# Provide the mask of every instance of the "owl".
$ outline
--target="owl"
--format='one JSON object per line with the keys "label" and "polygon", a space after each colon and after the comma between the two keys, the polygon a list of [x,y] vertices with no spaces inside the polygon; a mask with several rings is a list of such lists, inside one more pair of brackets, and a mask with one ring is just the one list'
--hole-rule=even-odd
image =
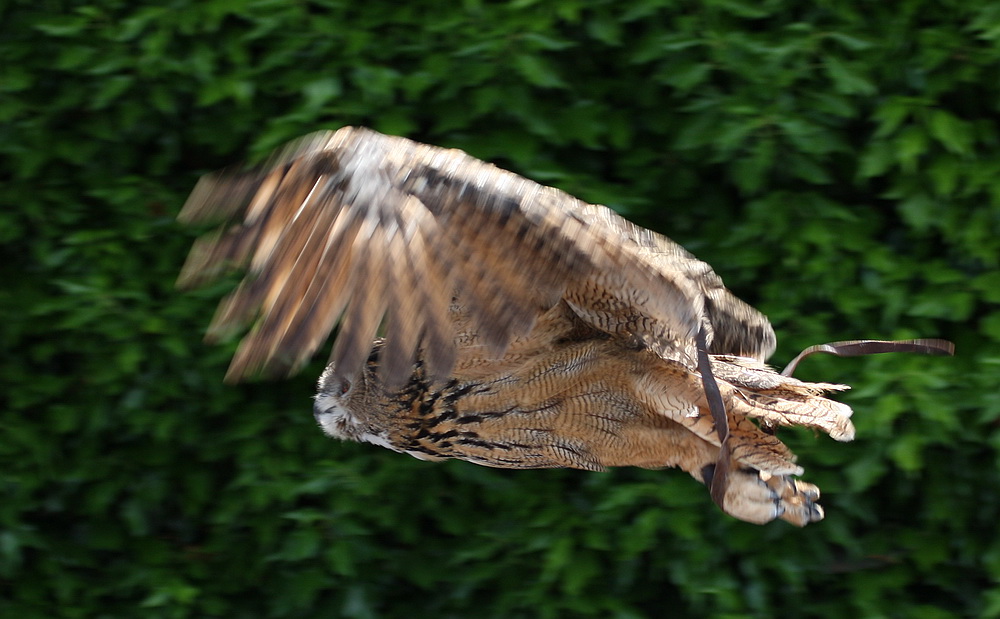
{"label": "owl", "polygon": [[[179,217],[185,222],[221,222],[218,231],[196,241],[178,283],[191,287],[235,268],[247,271],[244,279],[222,303],[208,331],[211,338],[228,337],[251,325],[236,352],[226,378],[234,381],[255,375],[287,375],[298,370],[336,329],[331,360],[319,380],[313,415],[324,432],[335,438],[370,443],[428,461],[453,458],[491,467],[527,469],[566,467],[595,471],[611,467],[680,468],[708,487],[717,506],[735,518],[759,524],[779,518],[800,526],[823,519],[817,486],[796,479],[804,471],[774,431],[782,425],[815,428],[842,442],[854,438],[850,407],[825,396],[847,386],[799,381],[764,364],[776,345],[767,317],[734,296],[714,271],[668,238],[630,223],[606,207],[586,203],[464,154],[356,127],[312,135],[287,147],[264,166],[207,176],[197,185]],[[846,355],[899,349],[947,355],[951,344],[937,339],[896,343],[863,341],[831,344],[820,350]]]}

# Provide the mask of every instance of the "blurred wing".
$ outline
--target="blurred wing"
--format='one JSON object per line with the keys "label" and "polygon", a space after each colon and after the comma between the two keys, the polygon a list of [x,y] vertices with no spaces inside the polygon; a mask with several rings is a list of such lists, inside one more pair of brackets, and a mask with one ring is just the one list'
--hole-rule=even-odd
{"label": "blurred wing", "polygon": [[704,311],[707,322],[706,333],[709,344],[708,352],[712,354],[748,357],[764,362],[775,350],[776,338],[773,329],[765,315],[733,295],[724,285],[722,280],[707,263],[698,260],[680,246],[664,236],[644,229],[638,228],[646,242],[654,248],[657,256],[652,261],[661,268],[676,270],[692,282],[704,299]]}
{"label": "blurred wing", "polygon": [[[271,374],[293,372],[309,358],[340,321],[331,361],[346,375],[359,371],[378,329],[384,324],[387,345],[381,369],[388,381],[398,382],[408,374],[418,346],[431,374],[445,375],[454,363],[455,345],[448,307],[456,295],[492,353],[501,354],[511,339],[529,332],[539,314],[557,304],[569,285],[598,288],[596,298],[614,297],[618,306],[638,300],[657,326],[646,339],[662,339],[661,348],[692,343],[706,309],[703,295],[682,271],[653,263],[630,231],[639,230],[604,207],[587,205],[556,189],[544,187],[455,150],[441,149],[355,127],[313,135],[284,150],[267,169],[204,177],[181,212],[181,221],[225,220],[220,232],[198,240],[181,274],[180,285],[198,284],[232,268],[249,268],[245,279],[220,307],[209,333],[215,337],[254,324],[236,352],[227,378],[237,380],[260,371]],[[676,259],[704,265],[685,254]],[[631,291],[624,302],[616,289]]]}
{"label": "blurred wing", "polygon": [[635,253],[653,269],[665,277],[681,278],[690,283],[702,305],[705,333],[711,354],[739,356],[764,361],[773,353],[776,346],[776,337],[767,317],[735,296],[724,285],[722,280],[707,263],[699,260],[677,243],[662,235],[636,225],[622,218],[605,207],[587,204],[582,207],[583,216],[593,225],[599,225],[621,237],[624,243],[635,246]]}

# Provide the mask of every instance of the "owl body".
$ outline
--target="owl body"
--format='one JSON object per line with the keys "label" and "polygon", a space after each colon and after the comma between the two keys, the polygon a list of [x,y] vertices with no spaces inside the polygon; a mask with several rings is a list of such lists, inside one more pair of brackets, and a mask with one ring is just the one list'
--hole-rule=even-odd
{"label": "owl body", "polygon": [[[680,467],[702,483],[709,483],[721,449],[699,376],[685,366],[587,325],[563,302],[542,317],[529,335],[516,339],[503,357],[484,364],[475,333],[464,332],[454,375],[431,379],[420,362],[402,387],[389,387],[378,372],[385,342],[377,340],[364,371],[355,379],[342,378],[331,365],[320,379],[314,414],[325,432],[337,438],[371,443],[424,460],[459,459],[485,466],[516,469],[571,468],[598,471],[611,467],[632,466],[653,469]],[[749,406],[738,407],[733,397],[734,386],[726,382],[731,411],[731,441],[741,459],[734,464],[726,501],[732,515],[758,523],[780,517],[800,525],[822,518],[815,487],[786,477],[801,471],[784,445],[749,420]],[[734,362],[718,356],[713,361],[732,377],[743,372]],[[806,385],[784,377],[768,385],[770,393],[779,393],[781,384]],[[842,405],[834,405],[844,424],[851,411]],[[465,312],[452,308],[456,324],[464,324]],[[760,365],[755,371],[770,377],[779,376]],[[811,406],[819,402],[835,403],[813,396]],[[803,406],[807,414],[817,414]]]}

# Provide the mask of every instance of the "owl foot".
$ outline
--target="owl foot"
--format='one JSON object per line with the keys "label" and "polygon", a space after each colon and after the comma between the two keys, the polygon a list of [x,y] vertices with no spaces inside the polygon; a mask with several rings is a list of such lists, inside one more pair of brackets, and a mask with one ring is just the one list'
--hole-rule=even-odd
{"label": "owl foot", "polygon": [[[772,475],[750,468],[729,471],[722,508],[727,513],[739,519],[758,524],[762,524],[778,518],[800,527],[824,519],[824,511],[817,502],[821,494],[818,487],[786,475]],[[712,471],[705,470],[702,477],[707,477],[706,482],[711,486],[711,477],[714,473],[714,466],[711,466]]]}

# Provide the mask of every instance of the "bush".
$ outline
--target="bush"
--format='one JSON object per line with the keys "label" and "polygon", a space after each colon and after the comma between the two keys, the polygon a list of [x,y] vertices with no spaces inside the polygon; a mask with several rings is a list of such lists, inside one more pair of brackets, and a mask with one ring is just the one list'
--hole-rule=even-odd
{"label": "bush", "polygon": [[[12,1],[0,16],[0,173],[5,179],[0,220],[4,281],[0,299],[6,402],[0,451],[0,615],[15,617],[305,617],[737,616],[896,617],[1000,616],[997,452],[1000,409],[995,376],[1000,357],[1000,154],[998,124],[1000,9],[989,3],[907,0],[891,3],[792,0],[423,2],[216,0],[166,3]],[[172,285],[196,232],[173,221],[199,174],[266,152],[303,133],[353,123],[465,150],[663,231],[715,266],[733,290],[771,316],[779,335],[779,361],[812,343],[858,337],[946,336],[958,344],[956,359],[891,356],[857,360],[809,359],[801,376],[857,385],[844,399],[857,410],[858,439],[848,446],[803,433],[789,437],[808,473],[826,492],[827,521],[803,530],[738,523],[716,510],[703,489],[678,472],[497,471],[458,462],[430,465],[368,446],[329,442],[314,428],[309,397],[322,360],[289,382],[225,386],[221,380],[233,346],[206,346],[200,337],[226,284],[184,295]]]}

